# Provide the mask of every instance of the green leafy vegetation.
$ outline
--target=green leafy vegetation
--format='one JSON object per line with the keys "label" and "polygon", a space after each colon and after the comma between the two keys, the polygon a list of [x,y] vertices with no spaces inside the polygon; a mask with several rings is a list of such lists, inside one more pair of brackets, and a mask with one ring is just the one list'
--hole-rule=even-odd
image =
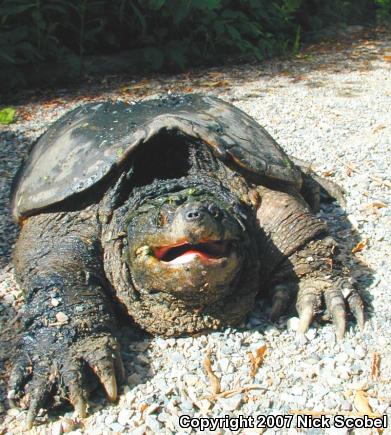
{"label": "green leafy vegetation", "polygon": [[377,15],[380,21],[385,21],[390,22],[391,20],[391,0],[375,0],[375,2],[377,9]]}
{"label": "green leafy vegetation", "polygon": [[391,0],[331,0],[326,2],[321,0],[84,0],[0,0],[0,86],[10,88],[25,84],[43,71],[47,72],[47,64],[56,65],[63,78],[79,76],[82,72],[86,55],[108,54],[125,51],[129,59],[134,59],[132,70],[137,71],[150,71],[173,68],[184,69],[192,65],[222,61],[232,54],[238,54],[250,58],[261,59],[285,52],[296,53],[300,48],[302,38],[323,28],[338,23],[361,22],[371,16],[376,6],[383,17],[389,12]]}
{"label": "green leafy vegetation", "polygon": [[15,115],[16,111],[14,108],[8,107],[0,110],[0,124],[2,124],[6,125],[11,124],[14,120]]}

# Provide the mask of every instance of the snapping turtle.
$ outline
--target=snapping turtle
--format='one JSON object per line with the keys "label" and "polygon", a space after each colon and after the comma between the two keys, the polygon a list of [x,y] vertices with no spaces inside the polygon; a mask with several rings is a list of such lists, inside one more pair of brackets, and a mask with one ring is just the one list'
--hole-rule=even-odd
{"label": "snapping turtle", "polygon": [[266,131],[244,112],[215,97],[191,94],[172,96],[131,104],[120,102],[92,103],[75,109],[58,120],[37,142],[15,181],[12,203],[13,216],[21,223],[21,233],[14,252],[16,276],[25,291],[24,328],[19,354],[10,379],[10,399],[19,399],[27,390],[30,398],[27,422],[30,427],[36,415],[56,387],[64,391],[80,416],[86,415],[87,393],[84,379],[89,366],[96,373],[111,400],[117,398],[117,385],[124,375],[116,332],[118,315],[121,311],[148,332],[165,336],[195,333],[241,323],[253,306],[257,294],[270,295],[272,319],[282,314],[294,299],[300,317],[299,334],[306,332],[314,316],[325,306],[340,338],[344,333],[348,308],[362,325],[364,318],[362,301],[350,281],[348,272],[336,254],[338,247],[327,231],[325,224],[315,217],[304,197],[316,204],[318,195],[312,190],[311,177],[294,164]]}

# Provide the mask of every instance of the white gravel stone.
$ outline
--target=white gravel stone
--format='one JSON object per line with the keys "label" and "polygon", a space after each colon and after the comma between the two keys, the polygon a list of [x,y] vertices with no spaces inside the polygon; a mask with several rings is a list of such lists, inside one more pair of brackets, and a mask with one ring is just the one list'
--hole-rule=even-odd
{"label": "white gravel stone", "polygon": [[137,427],[132,428],[131,431],[132,435],[143,435],[145,434],[147,429],[145,424],[144,424]]}
{"label": "white gravel stone", "polygon": [[51,429],[51,435],[62,435],[63,433],[63,428],[61,422],[62,421],[57,421],[59,422],[54,423]]}
{"label": "white gravel stone", "polygon": [[134,412],[126,408],[122,408],[118,415],[118,423],[119,423],[124,426],[127,424],[134,413]]}
{"label": "white gravel stone", "polygon": [[239,408],[242,401],[242,396],[238,394],[229,398],[219,400],[218,403],[225,411],[234,411],[238,409]]}
{"label": "white gravel stone", "polygon": [[157,433],[161,428],[162,426],[160,422],[158,421],[157,417],[152,415],[148,415],[145,420],[146,424],[146,426],[152,430],[154,432],[152,433]]}
{"label": "white gravel stone", "polygon": [[105,418],[104,422],[106,426],[110,426],[116,419],[116,416],[112,414],[110,414]]}
{"label": "white gravel stone", "polygon": [[361,359],[365,358],[367,356],[367,352],[366,351],[362,345],[358,345],[355,349],[355,354],[356,358]]}
{"label": "white gravel stone", "polygon": [[299,318],[297,317],[290,317],[287,322],[287,326],[288,330],[292,331],[296,331],[298,330],[299,322]]}
{"label": "white gravel stone", "polygon": [[124,429],[124,426],[118,423],[119,422],[115,422],[111,424],[110,427],[111,430],[116,433],[123,433]]}

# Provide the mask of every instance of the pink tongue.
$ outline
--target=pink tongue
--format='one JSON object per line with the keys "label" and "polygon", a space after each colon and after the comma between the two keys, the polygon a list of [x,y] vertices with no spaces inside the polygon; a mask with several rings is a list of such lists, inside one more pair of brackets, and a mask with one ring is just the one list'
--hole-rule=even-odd
{"label": "pink tongue", "polygon": [[178,257],[173,260],[169,261],[170,264],[174,264],[175,265],[187,263],[191,261],[197,257],[201,253],[194,251],[189,251],[185,253]]}
{"label": "pink tongue", "polygon": [[183,254],[174,259],[169,262],[171,264],[181,264],[186,263],[192,260],[196,257],[200,257],[205,260],[208,260],[212,257],[207,254],[203,252],[195,250],[188,250]]}
{"label": "pink tongue", "polygon": [[173,264],[183,264],[191,261],[197,257],[199,257],[205,260],[209,260],[211,257],[207,254],[203,252],[191,249],[170,261],[168,261],[168,263]]}

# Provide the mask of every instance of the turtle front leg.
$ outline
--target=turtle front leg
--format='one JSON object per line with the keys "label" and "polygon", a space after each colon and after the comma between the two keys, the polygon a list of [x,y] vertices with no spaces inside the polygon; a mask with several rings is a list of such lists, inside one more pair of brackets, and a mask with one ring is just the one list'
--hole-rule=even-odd
{"label": "turtle front leg", "polygon": [[287,303],[297,292],[296,301],[296,307],[300,320],[297,334],[302,335],[306,332],[314,317],[322,312],[322,306],[326,307],[327,317],[332,319],[336,329],[337,338],[342,338],[346,328],[346,318],[347,308],[354,315],[361,329],[364,324],[364,308],[361,298],[351,282],[348,271],[343,265],[338,257],[338,246],[330,236],[310,241],[297,251],[291,255],[281,264],[277,268],[271,280],[272,304],[272,318],[277,319],[287,307]]}
{"label": "turtle front leg", "polygon": [[364,308],[361,298],[351,282],[349,271],[344,265],[339,256],[337,243],[329,236],[326,225],[321,221],[313,216],[308,206],[296,191],[273,191],[260,186],[261,203],[257,211],[257,216],[262,232],[261,262],[271,271],[269,278],[272,301],[271,317],[276,320],[288,307],[292,299],[296,298],[296,306],[300,320],[298,334],[303,336],[316,315],[322,312],[322,307],[325,306],[327,315],[331,318],[336,328],[336,334],[339,339],[343,336],[346,328],[346,315],[348,308],[356,318],[360,328],[364,323]]}
{"label": "turtle front leg", "polygon": [[29,400],[26,424],[30,429],[40,408],[47,407],[55,391],[62,397],[67,397],[74,407],[77,414],[83,418],[86,414],[88,391],[88,371],[92,370],[103,385],[110,400],[115,400],[117,396],[117,382],[123,377],[123,368],[118,344],[114,336],[116,326],[110,300],[106,292],[100,259],[100,252],[95,222],[92,218],[84,222],[77,213],[58,213],[42,215],[30,218],[24,224],[14,254],[16,276],[25,292],[25,306],[23,312],[24,333],[19,344],[18,355],[11,374],[9,396],[11,403],[27,395]]}

